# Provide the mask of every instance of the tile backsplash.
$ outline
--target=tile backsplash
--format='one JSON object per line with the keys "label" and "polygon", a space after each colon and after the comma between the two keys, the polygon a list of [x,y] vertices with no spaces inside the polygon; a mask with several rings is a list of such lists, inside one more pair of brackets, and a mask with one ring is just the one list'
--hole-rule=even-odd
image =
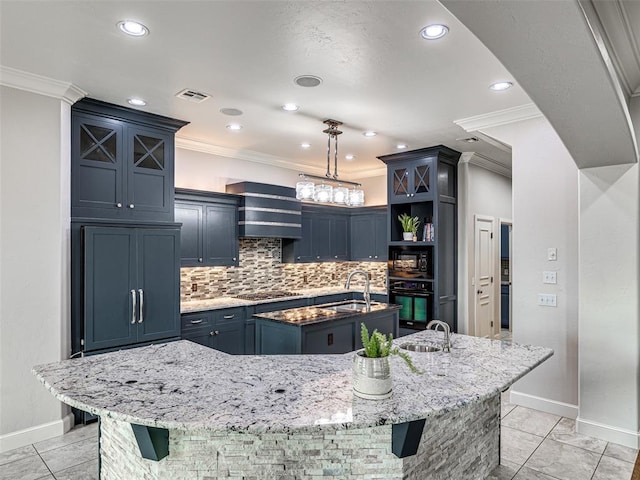
{"label": "tile backsplash", "polygon": [[[371,273],[371,290],[386,290],[387,264],[384,262],[339,262],[292,264],[281,262],[281,239],[263,238],[240,238],[239,243],[239,267],[189,267],[181,268],[181,284],[180,293],[182,302],[193,300],[202,300],[225,296],[232,296],[242,293],[262,292],[272,290],[288,290],[340,286],[344,285],[349,272],[355,269],[361,269]],[[352,285],[363,286],[365,282],[361,275],[353,278]],[[191,290],[195,283],[196,291]]]}

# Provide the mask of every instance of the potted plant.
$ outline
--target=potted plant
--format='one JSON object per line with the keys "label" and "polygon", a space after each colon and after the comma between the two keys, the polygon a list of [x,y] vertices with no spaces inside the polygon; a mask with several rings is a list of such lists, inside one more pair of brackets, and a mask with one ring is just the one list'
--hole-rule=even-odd
{"label": "potted plant", "polygon": [[404,360],[412,372],[421,374],[422,372],[416,368],[407,353],[401,351],[392,345],[393,337],[391,333],[386,336],[375,329],[370,335],[366,325],[361,323],[361,336],[364,349],[356,352],[353,367],[353,385],[354,395],[366,399],[384,399],[390,397],[392,392],[392,383],[390,363],[390,355],[397,355]]}
{"label": "potted plant", "polygon": [[413,238],[417,236],[417,231],[420,221],[418,216],[413,217],[405,213],[402,214],[397,217],[402,226],[403,232],[403,240],[408,241],[412,240]]}

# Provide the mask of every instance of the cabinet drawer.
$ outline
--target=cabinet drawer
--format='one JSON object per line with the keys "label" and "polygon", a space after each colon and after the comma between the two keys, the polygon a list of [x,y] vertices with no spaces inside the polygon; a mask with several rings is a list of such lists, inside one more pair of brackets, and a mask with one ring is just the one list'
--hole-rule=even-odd
{"label": "cabinet drawer", "polygon": [[211,327],[213,323],[212,319],[211,312],[200,312],[198,313],[185,314],[181,315],[181,325],[182,331],[195,329],[203,327]]}
{"label": "cabinet drawer", "polygon": [[219,310],[215,310],[211,312],[215,321],[225,321],[240,320],[244,320],[246,316],[245,311],[245,307],[238,307],[232,308]]}

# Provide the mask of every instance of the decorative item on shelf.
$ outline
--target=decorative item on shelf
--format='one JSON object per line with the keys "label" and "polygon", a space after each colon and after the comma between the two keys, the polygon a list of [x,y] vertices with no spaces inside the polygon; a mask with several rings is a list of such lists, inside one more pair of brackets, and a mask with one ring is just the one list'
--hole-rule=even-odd
{"label": "decorative item on shelf", "polygon": [[403,240],[407,241],[411,241],[417,238],[417,231],[420,224],[419,217],[415,216],[412,217],[405,213],[400,214],[402,215],[398,215],[398,219],[402,225],[403,233]]}
{"label": "decorative item on shelf", "polygon": [[431,221],[427,221],[427,217],[424,220],[424,226],[422,238],[423,241],[434,241],[435,239],[435,231],[433,223]]}
{"label": "decorative item on shelf", "polygon": [[[327,134],[327,170],[324,177],[310,174],[300,173],[301,181],[297,182],[296,187],[296,198],[300,200],[314,200],[318,202],[333,203],[341,205],[360,206],[364,205],[364,191],[359,188],[362,184],[343,180],[338,180],[338,136],[343,133],[337,127],[343,123],[329,118],[323,122],[328,127],[322,132]],[[332,138],[334,141],[334,171],[332,175],[330,168],[332,147],[331,149],[331,144]],[[309,178],[321,180],[323,184],[315,185]],[[342,185],[344,184],[354,186],[353,190],[349,190]],[[337,186],[335,187],[326,184],[326,182],[331,182]]]}
{"label": "decorative item on shelf", "polygon": [[364,349],[356,352],[354,357],[353,370],[353,387],[354,395],[361,398],[378,400],[390,397],[392,393],[392,385],[390,355],[398,355],[404,360],[412,372],[422,374],[414,365],[408,354],[400,350],[392,344],[393,338],[390,333],[387,337],[375,329],[370,336],[366,325],[361,323],[361,336]]}

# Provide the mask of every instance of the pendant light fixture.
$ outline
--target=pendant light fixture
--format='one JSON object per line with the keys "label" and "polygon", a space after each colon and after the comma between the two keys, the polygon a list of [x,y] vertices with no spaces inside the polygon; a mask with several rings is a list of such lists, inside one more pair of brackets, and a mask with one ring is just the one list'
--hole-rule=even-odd
{"label": "pendant light fixture", "polygon": [[[301,173],[301,180],[296,183],[296,198],[302,200],[313,200],[317,202],[328,203],[333,203],[341,205],[347,205],[360,206],[364,204],[364,191],[358,188],[361,184],[354,182],[338,180],[338,136],[343,133],[337,128],[344,123],[332,119],[328,119],[323,122],[328,127],[322,131],[327,135],[327,168],[325,177]],[[332,141],[333,139],[333,146],[334,170],[331,174]],[[311,178],[322,180],[319,185],[308,180]],[[345,184],[352,185],[354,188],[350,190],[342,185]],[[328,182],[337,184],[336,188],[332,186]]]}

